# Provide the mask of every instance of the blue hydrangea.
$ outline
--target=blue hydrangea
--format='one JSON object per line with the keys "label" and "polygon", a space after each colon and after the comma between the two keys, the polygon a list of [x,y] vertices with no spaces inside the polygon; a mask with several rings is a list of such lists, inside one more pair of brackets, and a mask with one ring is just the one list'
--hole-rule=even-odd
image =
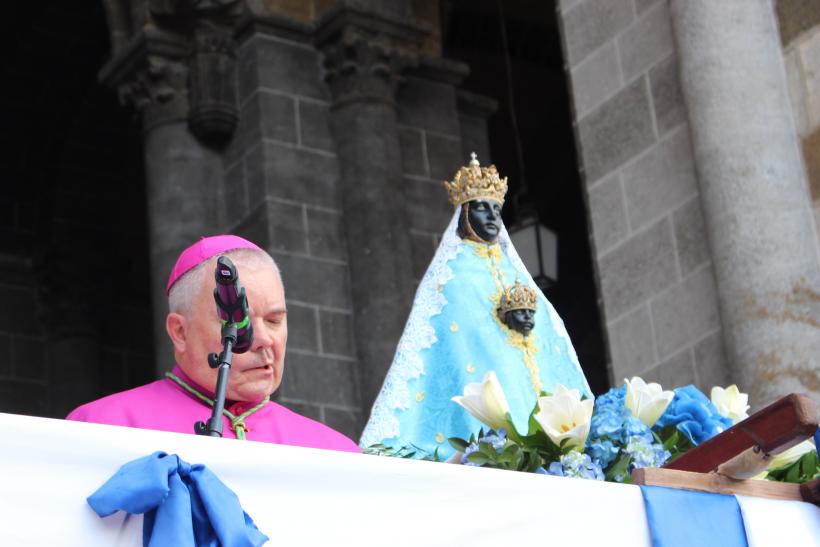
{"label": "blue hydrangea", "polygon": [[702,443],[732,426],[732,420],[720,415],[715,407],[708,398],[693,385],[690,385],[675,389],[675,397],[654,427],[658,429],[668,426],[675,426],[682,433],[695,445]]}
{"label": "blue hydrangea", "polygon": [[594,412],[591,419],[590,432],[586,446],[585,451],[599,467],[605,468],[615,460],[621,447],[625,446],[631,438],[639,438],[650,444],[654,439],[650,429],[642,422],[633,416],[624,404],[626,392],[626,386],[610,389],[610,390],[596,399]]}
{"label": "blue hydrangea", "polygon": [[632,457],[632,462],[629,469],[652,467],[655,468],[661,467],[671,455],[669,451],[664,449],[660,443],[647,442],[644,438],[636,436],[631,438],[624,449],[625,452]]}
{"label": "blue hydrangea", "polygon": [[604,474],[601,467],[591,459],[589,455],[574,450],[561,456],[559,461],[550,463],[547,474],[558,476],[575,477],[594,480],[604,480]]}
{"label": "blue hydrangea", "polygon": [[586,453],[603,468],[606,468],[617,456],[619,451],[619,447],[609,440],[604,440],[597,438],[592,440],[588,441],[586,448]]}

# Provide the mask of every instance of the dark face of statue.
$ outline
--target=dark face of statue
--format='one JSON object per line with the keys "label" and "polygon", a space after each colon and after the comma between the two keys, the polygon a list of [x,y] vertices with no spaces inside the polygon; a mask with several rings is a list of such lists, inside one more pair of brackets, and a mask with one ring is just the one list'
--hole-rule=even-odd
{"label": "dark face of statue", "polygon": [[534,327],[534,311],[527,309],[517,309],[509,311],[505,315],[505,322],[508,327],[526,336],[531,332]]}
{"label": "dark face of statue", "polygon": [[472,229],[479,238],[489,243],[495,243],[500,232],[502,224],[501,211],[502,206],[499,202],[487,199],[468,202],[468,220]]}

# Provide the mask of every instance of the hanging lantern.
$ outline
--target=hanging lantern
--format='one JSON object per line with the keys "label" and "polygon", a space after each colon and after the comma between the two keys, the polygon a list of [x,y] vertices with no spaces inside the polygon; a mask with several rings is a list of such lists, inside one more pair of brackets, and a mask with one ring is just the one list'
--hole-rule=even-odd
{"label": "hanging lantern", "polygon": [[542,225],[536,216],[529,216],[509,229],[510,237],[514,246],[521,258],[525,266],[542,292],[557,283],[558,277],[557,235],[551,230]]}

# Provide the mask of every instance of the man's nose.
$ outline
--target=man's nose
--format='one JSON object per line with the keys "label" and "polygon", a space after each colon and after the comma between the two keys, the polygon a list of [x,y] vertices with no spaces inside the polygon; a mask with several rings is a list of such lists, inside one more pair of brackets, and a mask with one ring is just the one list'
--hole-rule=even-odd
{"label": "man's nose", "polygon": [[273,337],[266,327],[264,319],[260,317],[252,319],[253,329],[253,340],[251,350],[254,351],[271,346],[273,342]]}

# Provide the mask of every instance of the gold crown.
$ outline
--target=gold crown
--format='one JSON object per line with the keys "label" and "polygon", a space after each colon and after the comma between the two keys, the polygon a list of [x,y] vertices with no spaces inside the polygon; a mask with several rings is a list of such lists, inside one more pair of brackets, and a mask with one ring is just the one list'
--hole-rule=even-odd
{"label": "gold crown", "polygon": [[474,152],[473,152],[468,166],[462,166],[451,182],[443,182],[448,194],[449,200],[455,208],[466,202],[481,199],[491,199],[503,204],[505,195],[508,189],[507,178],[501,179],[495,166],[481,167]]}
{"label": "gold crown", "polygon": [[501,298],[498,310],[499,317],[503,320],[506,313],[513,310],[522,309],[536,310],[537,298],[536,290],[520,283],[517,279],[515,283],[512,287],[507,288]]}

